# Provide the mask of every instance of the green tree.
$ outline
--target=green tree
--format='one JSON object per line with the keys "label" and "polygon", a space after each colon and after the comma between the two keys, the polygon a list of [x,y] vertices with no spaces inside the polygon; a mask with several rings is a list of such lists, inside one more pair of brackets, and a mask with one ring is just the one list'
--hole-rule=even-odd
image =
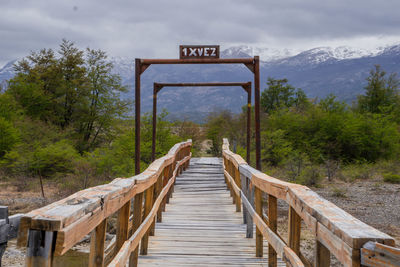
{"label": "green tree", "polygon": [[365,95],[360,95],[358,98],[358,107],[361,112],[380,113],[386,113],[391,110],[396,103],[399,103],[398,88],[399,90],[399,81],[397,77],[397,74],[393,73],[387,76],[385,71],[381,69],[381,65],[375,65],[375,69],[370,70],[370,74],[366,79],[368,83],[365,88],[366,92]]}
{"label": "green tree", "polygon": [[11,150],[18,141],[19,138],[17,130],[13,127],[12,123],[8,121],[2,117],[0,117],[0,158],[2,158],[6,153],[7,152]]}
{"label": "green tree", "polygon": [[88,91],[80,106],[80,111],[75,113],[80,117],[76,119],[78,126],[80,136],[79,151],[87,151],[99,144],[99,137],[106,136],[110,133],[115,119],[123,117],[127,110],[129,102],[120,99],[120,92],[127,92],[126,87],[122,86],[120,76],[112,73],[113,64],[107,61],[107,56],[105,52],[100,50],[93,50],[88,48],[86,58],[86,72]]}
{"label": "green tree", "polygon": [[86,151],[92,150],[106,140],[110,140],[112,133],[113,124],[127,112],[128,102],[120,100],[120,93],[128,91],[121,83],[121,78],[112,72],[113,65],[107,61],[107,54],[100,50],[87,49],[86,53],[76,48],[73,42],[63,40],[57,54],[50,49],[43,49],[38,52],[32,52],[27,58],[22,60],[15,65],[16,75],[9,83],[8,93],[12,95],[26,115],[34,119],[39,119],[59,126],[61,130],[69,132],[74,141],[75,146],[81,154]]}
{"label": "green tree", "polygon": [[296,89],[288,83],[288,79],[278,79],[268,78],[268,83],[267,81],[268,88],[263,91],[261,95],[261,106],[265,113],[270,113],[280,108],[285,107],[295,107],[300,108],[307,104],[307,99],[304,91],[300,89]]}

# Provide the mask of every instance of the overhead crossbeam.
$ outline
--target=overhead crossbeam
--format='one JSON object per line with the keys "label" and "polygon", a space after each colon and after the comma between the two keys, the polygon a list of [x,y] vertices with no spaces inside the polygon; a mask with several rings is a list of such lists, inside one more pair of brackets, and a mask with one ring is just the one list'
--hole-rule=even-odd
{"label": "overhead crossbeam", "polygon": [[180,59],[142,59],[136,58],[135,61],[135,174],[140,174],[140,123],[141,109],[140,111],[141,103],[141,75],[150,65],[157,64],[244,64],[254,75],[254,90],[255,122],[255,137],[256,159],[256,168],[261,171],[261,153],[260,130],[260,78],[259,69],[260,61],[258,56],[254,56],[253,58],[202,58]]}
{"label": "overhead crossbeam", "polygon": [[246,91],[248,96],[247,103],[247,125],[246,130],[247,134],[246,139],[246,148],[247,152],[246,157],[247,162],[250,162],[250,142],[251,120],[251,82],[205,82],[183,83],[159,83],[155,82],[153,85],[153,107],[152,144],[152,149],[151,160],[153,161],[155,160],[156,144],[156,138],[157,116],[157,94],[165,87],[211,87],[215,86],[222,87],[233,87],[237,86],[242,87]]}

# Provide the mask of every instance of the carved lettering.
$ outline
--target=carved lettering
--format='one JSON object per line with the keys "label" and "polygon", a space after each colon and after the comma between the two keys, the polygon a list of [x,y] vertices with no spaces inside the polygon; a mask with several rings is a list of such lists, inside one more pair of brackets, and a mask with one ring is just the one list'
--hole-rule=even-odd
{"label": "carved lettering", "polygon": [[194,46],[186,45],[188,46],[181,45],[180,48],[180,58],[183,59],[194,59],[199,58],[197,59],[215,58],[219,58],[220,55],[219,50],[219,46],[215,45],[192,45]]}

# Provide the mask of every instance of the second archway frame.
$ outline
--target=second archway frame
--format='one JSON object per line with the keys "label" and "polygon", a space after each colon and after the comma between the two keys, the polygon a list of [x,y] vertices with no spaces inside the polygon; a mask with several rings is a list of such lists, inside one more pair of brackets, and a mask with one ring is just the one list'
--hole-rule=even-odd
{"label": "second archway frame", "polygon": [[243,88],[247,93],[247,115],[246,138],[246,160],[250,165],[250,142],[251,120],[251,82],[209,82],[187,83],[156,83],[156,81],[153,85],[153,100],[152,133],[152,161],[155,161],[156,141],[157,113],[157,96],[160,91],[165,87],[210,87],[214,86],[229,87],[233,87],[238,86]]}

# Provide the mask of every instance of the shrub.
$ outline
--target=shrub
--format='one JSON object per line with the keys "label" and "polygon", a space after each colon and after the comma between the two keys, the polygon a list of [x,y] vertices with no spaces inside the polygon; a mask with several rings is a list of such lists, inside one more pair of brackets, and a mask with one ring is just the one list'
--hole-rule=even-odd
{"label": "shrub", "polygon": [[75,159],[76,160],[80,158],[79,155],[72,145],[67,142],[68,141],[63,140],[47,146],[42,148],[37,149],[33,154],[32,163],[30,167],[31,173],[37,174],[48,177],[60,172],[64,173],[73,172]]}
{"label": "shrub", "polygon": [[335,197],[345,198],[347,197],[346,194],[346,189],[342,188],[339,188],[335,187],[332,189],[333,193],[332,191],[332,196]]}
{"label": "shrub", "polygon": [[322,175],[319,167],[311,165],[312,166],[307,166],[301,173],[297,180],[295,181],[297,182],[304,185],[311,186],[318,186],[318,185],[322,178]]}
{"label": "shrub", "polygon": [[0,158],[4,156],[6,152],[10,151],[13,147],[18,141],[18,133],[17,131],[10,122],[1,117],[0,118]]}
{"label": "shrub", "polygon": [[385,182],[392,183],[400,184],[400,175],[388,173],[383,175],[383,179]]}

